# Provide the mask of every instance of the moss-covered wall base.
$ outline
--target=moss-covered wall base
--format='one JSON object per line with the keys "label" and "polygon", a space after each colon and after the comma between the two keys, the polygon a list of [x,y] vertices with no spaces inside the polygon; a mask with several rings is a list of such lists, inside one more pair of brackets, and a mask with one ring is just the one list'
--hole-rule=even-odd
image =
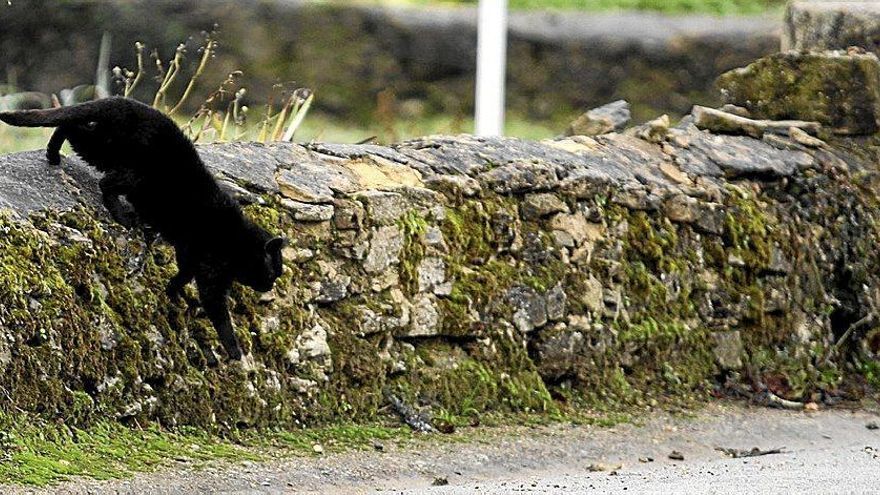
{"label": "moss-covered wall base", "polygon": [[227,144],[200,148],[202,156],[257,221],[293,240],[285,252],[285,273],[271,293],[261,295],[237,286],[231,312],[249,359],[227,363],[214,331],[198,307],[169,301],[161,288],[174,271],[173,252],[163,244],[152,249],[144,273],[128,275],[143,246],[136,235],[108,222],[96,199],[95,174],[74,158],[53,170],[38,152],[0,156],[0,274],[0,407],[7,412],[24,410],[79,426],[100,418],[224,429],[372,417],[386,406],[388,393],[452,417],[490,411],[553,411],[562,404],[651,404],[664,397],[705,396],[735,382],[793,399],[814,400],[862,394],[880,375],[877,320],[848,329],[878,308],[878,207],[876,170],[846,146],[811,149],[774,139],[778,147],[750,138],[712,135],[683,124],[648,142],[628,134],[537,142],[464,136],[428,138],[393,146]]}

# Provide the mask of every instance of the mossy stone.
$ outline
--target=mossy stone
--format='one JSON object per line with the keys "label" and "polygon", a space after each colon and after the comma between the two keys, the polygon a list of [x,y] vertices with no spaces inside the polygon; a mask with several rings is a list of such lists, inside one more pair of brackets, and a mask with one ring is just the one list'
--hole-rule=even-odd
{"label": "mossy stone", "polygon": [[749,109],[753,117],[766,119],[815,121],[829,127],[834,133],[850,135],[871,134],[877,132],[880,119],[880,62],[875,55],[839,52],[815,52],[804,53],[791,51],[772,55],[761,59],[744,68],[732,70],[719,77],[717,84],[726,102]]}

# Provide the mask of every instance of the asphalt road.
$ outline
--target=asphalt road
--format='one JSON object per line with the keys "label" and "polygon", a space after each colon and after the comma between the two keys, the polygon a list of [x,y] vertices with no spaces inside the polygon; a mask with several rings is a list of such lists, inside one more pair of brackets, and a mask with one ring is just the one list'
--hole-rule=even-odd
{"label": "asphalt road", "polygon": [[[76,481],[42,492],[0,486],[2,493],[117,494],[264,494],[289,493],[336,494],[455,494],[686,493],[705,494],[880,493],[880,430],[869,430],[866,425],[880,420],[876,414],[863,411],[833,410],[808,413],[752,408],[726,404],[712,406],[691,417],[654,416],[641,425],[628,424],[607,428],[561,425],[533,428],[523,427],[499,430],[478,442],[415,444],[400,450],[389,444],[384,451],[356,452],[312,458],[295,458],[272,463],[216,466],[198,471],[177,467],[158,473],[140,475],[131,480],[105,482]],[[730,458],[717,447],[743,450],[784,448],[782,453],[746,458]],[[667,456],[675,449],[685,458],[677,461]],[[439,479],[446,479],[448,486],[432,486]]]}

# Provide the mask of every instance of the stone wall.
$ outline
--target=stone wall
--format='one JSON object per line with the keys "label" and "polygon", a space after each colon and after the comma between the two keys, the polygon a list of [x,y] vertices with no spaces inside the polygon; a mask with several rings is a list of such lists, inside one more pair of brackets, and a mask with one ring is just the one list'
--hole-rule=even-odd
{"label": "stone wall", "polygon": [[28,411],[80,425],[99,417],[223,428],[371,418],[385,405],[387,393],[458,416],[491,411],[550,411],[574,405],[651,405],[666,397],[706,397],[733,383],[793,399],[816,400],[858,396],[877,373],[878,334],[871,325],[849,327],[878,308],[878,177],[870,137],[833,138],[813,148],[781,135],[763,140],[704,132],[686,122],[671,129],[656,125],[615,134],[540,142],[466,136],[425,138],[392,146],[225,144],[199,147],[206,162],[258,222],[293,240],[285,252],[285,273],[269,295],[236,287],[232,312],[239,335],[250,356],[244,363],[225,363],[214,331],[199,309],[168,300],[161,288],[175,269],[168,246],[154,247],[144,274],[126,275],[142,244],[108,221],[97,200],[96,173],[70,157],[58,169],[48,166],[40,151],[0,156],[0,311],[0,386],[3,411]]}
{"label": "stone wall", "polygon": [[[323,5],[294,1],[120,1],[110,2],[34,0],[0,8],[0,69],[0,80],[14,78],[22,89],[50,92],[93,82],[102,31],[113,34],[112,65],[135,67],[133,43],[140,40],[170,59],[177,44],[195,35],[190,44],[190,62],[195,64],[198,33],[220,24],[220,52],[203,78],[202,95],[236,69],[242,69],[253,102],[264,103],[273,83],[292,80],[317,91],[316,109],[366,123],[375,121],[378,93],[387,90],[393,104],[382,109],[386,118],[412,119],[439,113],[464,117],[472,114],[476,37],[474,8],[443,9],[381,8]],[[660,113],[684,115],[693,103],[713,104],[712,81],[721,73],[778,49],[778,20],[749,18],[672,17],[643,13],[563,13],[517,12],[511,16],[509,111],[526,118],[554,121],[560,128],[584,108],[623,98],[632,102],[636,119],[645,119]]]}
{"label": "stone wall", "polygon": [[858,46],[880,55],[880,4],[870,0],[829,1],[825,0],[798,0],[788,3],[782,45],[783,50],[842,50],[852,46]]}

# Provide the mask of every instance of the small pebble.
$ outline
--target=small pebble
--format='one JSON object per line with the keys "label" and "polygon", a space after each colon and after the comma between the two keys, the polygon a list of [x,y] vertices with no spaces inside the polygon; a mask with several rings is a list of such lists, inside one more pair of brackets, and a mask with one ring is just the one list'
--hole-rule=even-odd
{"label": "small pebble", "polygon": [[432,483],[432,486],[445,486],[449,484],[448,478],[444,477],[435,477]]}
{"label": "small pebble", "polygon": [[320,444],[316,444],[313,446],[313,450],[315,453],[322,454],[324,453],[324,449]]}
{"label": "small pebble", "polygon": [[872,421],[866,424],[866,428],[869,430],[876,430],[880,429],[880,423],[879,425],[877,421]]}
{"label": "small pebble", "polygon": [[682,453],[674,450],[668,455],[669,459],[683,461],[684,457]]}
{"label": "small pebble", "polygon": [[614,471],[618,470],[622,468],[622,464],[595,463],[593,463],[588,466],[587,470],[590,472],[597,472]]}

